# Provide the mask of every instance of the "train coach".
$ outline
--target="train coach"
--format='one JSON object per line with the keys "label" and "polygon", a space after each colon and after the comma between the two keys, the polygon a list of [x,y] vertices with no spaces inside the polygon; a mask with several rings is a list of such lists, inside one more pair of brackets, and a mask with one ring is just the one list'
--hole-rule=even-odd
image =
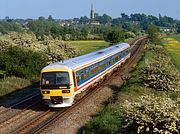
{"label": "train coach", "polygon": [[41,78],[40,87],[42,98],[49,107],[66,107],[71,106],[74,102],[74,101],[77,96],[102,80],[115,69],[128,59],[130,56],[130,50],[129,52],[130,47],[129,44],[125,43],[121,43],[116,45],[87,54],[77,57],[58,62],[53,63],[43,68],[41,72]]}

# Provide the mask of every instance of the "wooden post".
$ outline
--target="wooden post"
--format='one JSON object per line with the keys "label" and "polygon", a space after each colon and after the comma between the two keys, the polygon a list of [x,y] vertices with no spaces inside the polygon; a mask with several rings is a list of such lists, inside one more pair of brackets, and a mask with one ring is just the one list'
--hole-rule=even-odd
{"label": "wooden post", "polygon": [[6,77],[6,71],[0,70],[0,75],[2,76],[3,75],[4,80]]}

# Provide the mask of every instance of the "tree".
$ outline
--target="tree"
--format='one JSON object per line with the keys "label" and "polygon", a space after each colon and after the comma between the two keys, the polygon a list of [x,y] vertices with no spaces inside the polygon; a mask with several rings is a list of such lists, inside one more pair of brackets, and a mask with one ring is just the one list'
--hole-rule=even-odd
{"label": "tree", "polygon": [[45,20],[45,17],[41,16],[37,19],[41,20]]}
{"label": "tree", "polygon": [[180,33],[180,21],[177,25],[177,32]]}
{"label": "tree", "polygon": [[0,22],[0,33],[4,34],[8,34],[7,33],[15,31],[16,32],[22,32],[23,30],[22,26],[21,26],[18,24],[14,22]]}
{"label": "tree", "polygon": [[153,25],[149,25],[148,28],[147,32],[149,36],[150,41],[155,44],[155,45],[160,44],[159,34],[159,30],[157,26]]}
{"label": "tree", "polygon": [[121,13],[121,16],[123,20],[128,20],[129,18],[129,16],[124,13]]}
{"label": "tree", "polygon": [[106,41],[111,43],[111,45],[119,42],[124,41],[124,34],[119,30],[115,30],[111,31],[110,33],[108,33],[106,38],[105,39]]}
{"label": "tree", "polygon": [[53,17],[50,15],[48,17],[48,21],[54,21]]}
{"label": "tree", "polygon": [[47,62],[47,58],[45,54],[39,52],[35,52],[21,47],[15,46],[11,47],[10,47],[5,50],[0,52],[0,65],[1,69],[2,69],[6,71],[8,75],[16,75],[14,76],[29,78],[33,76],[34,75],[39,75],[41,69],[45,66]]}
{"label": "tree", "polygon": [[89,22],[89,20],[87,16],[82,17],[80,18],[80,22],[81,24],[85,24]]}

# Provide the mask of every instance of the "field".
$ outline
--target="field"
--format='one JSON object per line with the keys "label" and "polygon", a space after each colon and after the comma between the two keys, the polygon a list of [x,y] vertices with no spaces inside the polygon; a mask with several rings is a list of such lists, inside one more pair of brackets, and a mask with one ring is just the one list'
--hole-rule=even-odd
{"label": "field", "polygon": [[165,41],[164,46],[166,50],[170,56],[174,65],[178,68],[179,71],[180,69],[180,59],[179,61],[180,53],[180,35],[175,35],[164,39]]}
{"label": "field", "polygon": [[78,55],[81,55],[94,51],[104,48],[109,46],[109,43],[104,41],[68,41],[69,43],[73,45],[73,47],[77,48],[76,49],[80,51],[80,54]]}
{"label": "field", "polygon": [[173,38],[178,41],[180,42],[180,34],[176,34],[168,36],[169,38]]}

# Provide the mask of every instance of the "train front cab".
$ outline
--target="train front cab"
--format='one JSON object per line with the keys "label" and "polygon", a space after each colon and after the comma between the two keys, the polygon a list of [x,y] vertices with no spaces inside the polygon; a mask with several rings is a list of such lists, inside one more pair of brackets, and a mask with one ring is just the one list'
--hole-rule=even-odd
{"label": "train front cab", "polygon": [[68,69],[64,69],[58,68],[60,69],[53,69],[43,70],[41,73],[41,86],[40,86],[42,98],[49,107],[67,107],[72,105],[74,98],[73,99],[74,93],[74,84],[73,79],[72,70]]}

